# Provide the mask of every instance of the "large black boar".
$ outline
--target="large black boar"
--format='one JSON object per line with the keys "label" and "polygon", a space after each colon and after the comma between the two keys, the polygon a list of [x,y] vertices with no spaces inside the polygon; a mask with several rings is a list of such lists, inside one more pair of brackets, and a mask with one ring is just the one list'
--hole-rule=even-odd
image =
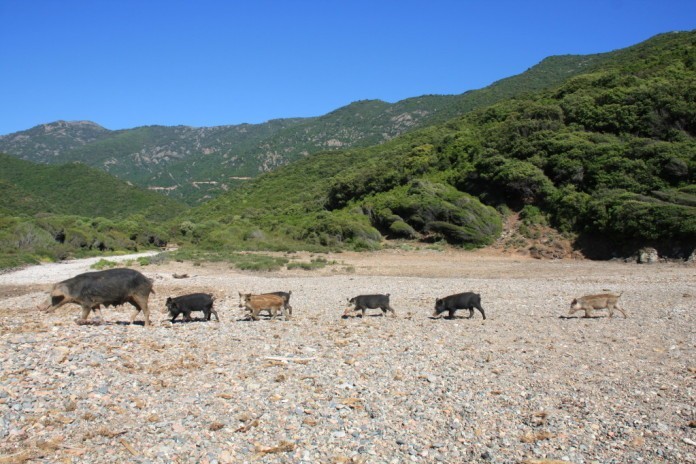
{"label": "large black boar", "polygon": [[196,293],[179,296],[174,298],[170,297],[166,299],[166,306],[169,312],[172,317],[171,322],[173,322],[179,314],[183,314],[185,321],[191,321],[190,313],[194,311],[202,311],[205,320],[209,321],[211,318],[211,314],[215,316],[216,320],[219,321],[218,315],[213,306],[215,298],[211,294],[201,293]]}
{"label": "large black boar", "polygon": [[354,308],[347,308],[344,312],[344,316],[347,316],[349,312],[361,311],[362,312],[361,316],[364,317],[366,309],[373,309],[380,308],[384,317],[388,311],[391,311],[392,316],[396,317],[394,309],[390,305],[389,298],[390,300],[390,294],[372,294],[370,295],[361,295],[354,297],[349,300],[350,304],[354,305]]}
{"label": "large black boar", "polygon": [[461,309],[469,309],[469,318],[473,318],[474,308],[478,309],[482,315],[484,320],[486,319],[485,314],[480,302],[480,294],[468,292],[452,295],[451,295],[441,299],[436,299],[434,318],[439,316],[446,311],[449,313],[449,318],[454,318],[456,310]]}
{"label": "large black boar", "polygon": [[150,293],[154,293],[153,287],[153,281],[137,271],[125,268],[117,268],[101,271],[84,273],[58,283],[53,286],[47,306],[47,310],[54,310],[66,304],[71,303],[79,304],[82,308],[82,313],[79,322],[85,322],[91,310],[100,311],[100,305],[113,306],[129,303],[136,308],[129,321],[131,325],[138,313],[142,310],[145,320],[145,326],[150,325],[148,303]]}

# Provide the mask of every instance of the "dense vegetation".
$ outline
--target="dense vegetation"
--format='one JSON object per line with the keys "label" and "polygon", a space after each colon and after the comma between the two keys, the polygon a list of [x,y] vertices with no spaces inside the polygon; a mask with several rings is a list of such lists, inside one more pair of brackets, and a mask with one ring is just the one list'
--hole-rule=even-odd
{"label": "dense vegetation", "polygon": [[0,154],[0,193],[2,200],[0,208],[0,249],[3,253],[0,259],[0,268],[47,259],[61,259],[72,256],[99,253],[104,251],[131,250],[165,244],[169,237],[169,230],[162,225],[166,220],[184,211],[186,207],[172,200],[151,192],[141,190],[100,171],[79,164],[53,165],[39,165]]}
{"label": "dense vegetation", "polygon": [[617,52],[598,69],[571,78],[556,88],[511,99],[475,111],[463,117],[407,135],[376,147],[315,155],[267,175],[252,184],[213,201],[192,212],[195,219],[226,239],[214,243],[198,242],[205,246],[268,246],[282,237],[322,246],[376,247],[382,236],[440,240],[472,246],[487,245],[500,232],[500,216],[482,204],[495,207],[499,211],[538,211],[537,217],[577,237],[577,243],[589,256],[606,256],[608,252],[629,253],[648,243],[673,256],[689,253],[696,243],[695,173],[696,150],[696,33],[664,34],[635,47]]}
{"label": "dense vegetation", "polygon": [[[275,127],[245,127],[249,148],[260,140],[279,157],[266,163],[284,164],[275,148],[298,142],[304,152],[297,160],[235,188],[189,211],[160,197],[152,204],[150,195],[79,165],[33,166],[4,157],[0,188],[3,197],[0,242],[5,258],[1,265],[107,250],[129,250],[176,241],[187,256],[208,257],[237,250],[279,250],[376,249],[384,238],[440,242],[466,247],[487,246],[499,236],[505,216],[517,212],[524,226],[549,225],[569,237],[590,258],[632,254],[641,246],[654,245],[664,256],[685,257],[696,247],[696,32],[663,34],[629,49],[590,57],[555,57],[521,75],[463,95],[458,103],[446,97],[426,96],[392,105],[376,101],[361,101],[314,121],[278,120]],[[393,121],[396,106],[417,114],[425,103],[440,105],[409,128],[408,133],[386,140],[373,140],[363,132],[351,132],[357,127],[384,127],[383,116]],[[309,154],[309,149],[287,134],[311,134],[321,128],[332,137],[355,137],[349,146],[369,141],[374,145]],[[95,146],[137,145],[132,136],[151,146],[165,140],[168,128],[141,128],[112,138],[89,126]],[[209,158],[221,175],[232,175],[232,165]],[[185,157],[179,159],[181,168],[193,172],[197,161],[188,165]],[[213,150],[213,139],[201,138],[199,144]],[[175,128],[182,140],[192,128]],[[116,159],[120,149],[115,148],[104,159]],[[86,145],[72,150],[72,154],[89,151]],[[426,119],[431,125],[412,131]],[[232,156],[230,162],[248,163]]]}
{"label": "dense vegetation", "polygon": [[171,197],[194,205],[223,193],[258,175],[317,152],[376,145],[413,130],[443,122],[472,110],[518,95],[554,86],[571,76],[599,66],[609,54],[550,57],[521,74],[501,80],[485,88],[458,95],[428,95],[406,99],[392,104],[378,100],[358,101],[320,117],[271,120],[261,124],[245,124],[204,128],[148,126],[125,130],[110,131],[94,123],[60,121],[0,137],[0,151],[30,161],[45,163],[81,162],[143,187],[159,189]]}

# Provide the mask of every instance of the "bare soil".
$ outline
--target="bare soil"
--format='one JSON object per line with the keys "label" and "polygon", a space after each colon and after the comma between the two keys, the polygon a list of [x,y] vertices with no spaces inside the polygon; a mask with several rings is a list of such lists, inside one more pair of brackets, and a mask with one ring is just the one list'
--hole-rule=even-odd
{"label": "bare soil", "polygon": [[[465,462],[696,463],[696,266],[677,263],[647,265],[579,260],[540,260],[488,250],[474,252],[394,249],[373,253],[340,253],[323,256],[330,264],[316,271],[286,270],[269,273],[243,273],[221,264],[170,263],[135,267],[156,282],[151,301],[153,328],[127,324],[131,306],[104,309],[105,322],[78,326],[79,307],[69,305],[49,314],[38,310],[52,284],[89,270],[89,262],[38,266],[0,276],[0,462],[147,462],[216,463],[271,462],[342,463]],[[238,291],[264,292],[292,290],[293,319],[249,322],[238,305]],[[166,297],[201,291],[213,293],[222,322],[169,322],[162,311]],[[607,291],[619,292],[629,318],[610,317],[600,309],[593,318],[567,317],[572,298]],[[435,298],[465,291],[479,292],[488,319],[461,310],[455,320],[431,318]],[[398,317],[383,317],[380,310],[368,310],[367,318],[341,318],[348,297],[368,293],[389,293]],[[294,260],[309,261],[312,255],[292,254]]]}

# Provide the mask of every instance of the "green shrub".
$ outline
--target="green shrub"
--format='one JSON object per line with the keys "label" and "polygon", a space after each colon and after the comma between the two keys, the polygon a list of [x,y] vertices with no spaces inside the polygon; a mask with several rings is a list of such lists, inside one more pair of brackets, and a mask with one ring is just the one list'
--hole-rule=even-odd
{"label": "green shrub", "polygon": [[119,263],[112,261],[111,261],[104,259],[100,259],[99,261],[91,265],[90,268],[97,270],[102,270],[106,269],[113,268],[119,265]]}
{"label": "green shrub", "polygon": [[373,249],[379,246],[382,237],[380,233],[370,225],[368,218],[364,215],[345,211],[333,211],[317,214],[316,220],[307,225],[302,232],[301,239],[308,240],[323,246],[348,246],[357,249]]}
{"label": "green shrub", "polygon": [[520,208],[528,204],[539,204],[555,192],[554,185],[541,169],[528,162],[512,159],[508,159],[501,156],[493,156],[477,163],[477,169],[480,173],[480,177],[483,183],[482,189],[490,193],[493,198],[499,198],[515,208]]}
{"label": "green shrub", "polygon": [[30,222],[23,222],[16,225],[11,233],[12,237],[12,246],[16,251],[23,252],[30,252],[34,253],[48,250],[56,244],[54,238],[46,231]]}
{"label": "green shrub", "polygon": [[403,238],[414,239],[418,237],[419,235],[416,230],[404,221],[402,220],[396,220],[390,224],[389,229],[389,236],[396,238]]}
{"label": "green shrub", "polygon": [[288,270],[297,269],[301,269],[311,271],[309,270],[314,270],[323,268],[327,266],[328,262],[325,258],[317,258],[315,259],[311,259],[310,262],[291,262],[286,265]]}
{"label": "green shrub", "polygon": [[520,218],[526,226],[537,225],[547,225],[548,223],[546,216],[544,215],[538,207],[531,205],[525,205],[520,212]]}
{"label": "green shrub", "polygon": [[657,242],[662,241],[689,242],[693,243],[696,237],[696,208],[688,206],[669,204],[628,193],[613,193],[591,202],[591,209],[594,213],[592,226],[597,227],[603,233],[608,236],[616,237],[618,242],[643,241]]}
{"label": "green shrub", "polygon": [[440,235],[449,242],[460,245],[481,246],[491,243],[502,232],[502,223],[499,214],[492,208],[484,205],[475,198],[448,185],[423,180],[419,180],[383,193],[365,199],[365,208],[371,211],[379,211],[373,215],[373,220],[379,224],[389,223],[388,232],[393,232],[392,227],[396,227],[400,233],[415,236],[419,233]]}

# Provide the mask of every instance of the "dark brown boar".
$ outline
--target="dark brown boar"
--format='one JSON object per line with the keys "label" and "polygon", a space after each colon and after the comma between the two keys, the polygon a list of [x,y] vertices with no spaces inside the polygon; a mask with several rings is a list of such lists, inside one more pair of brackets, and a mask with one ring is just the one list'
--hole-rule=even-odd
{"label": "dark brown boar", "polygon": [[143,312],[146,326],[150,325],[148,302],[150,293],[154,293],[153,286],[153,281],[137,271],[125,268],[117,268],[101,271],[84,273],[55,284],[51,290],[47,310],[54,310],[68,303],[74,303],[82,306],[82,313],[78,322],[85,322],[91,310],[101,313],[100,306],[114,306],[129,303],[136,308],[130,319],[131,325],[139,312]]}

